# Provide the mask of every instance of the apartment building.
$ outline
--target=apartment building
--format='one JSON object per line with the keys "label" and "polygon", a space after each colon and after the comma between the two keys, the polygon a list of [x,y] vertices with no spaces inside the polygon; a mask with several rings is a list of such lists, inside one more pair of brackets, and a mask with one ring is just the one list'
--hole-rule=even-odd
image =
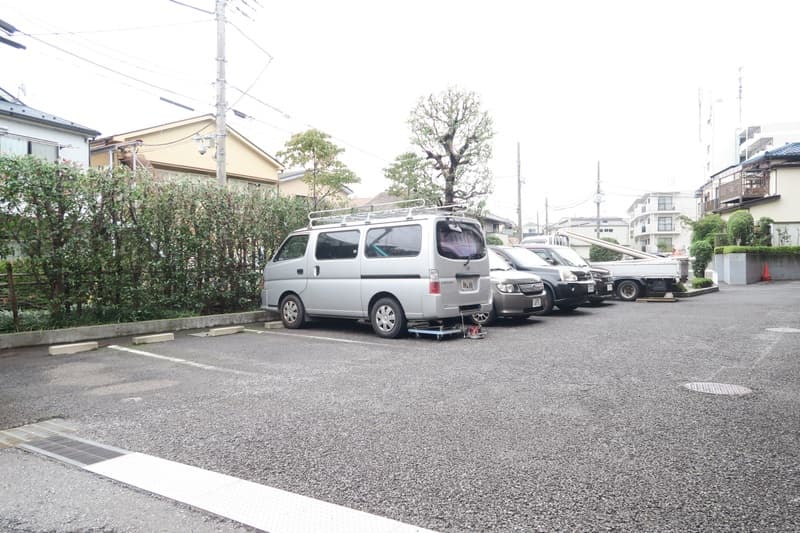
{"label": "apartment building", "polygon": [[691,237],[691,228],[681,222],[681,216],[685,216],[693,219],[696,212],[696,202],[694,192],[673,192],[648,193],[636,199],[628,209],[629,221],[629,243],[632,248],[651,253],[688,253]]}

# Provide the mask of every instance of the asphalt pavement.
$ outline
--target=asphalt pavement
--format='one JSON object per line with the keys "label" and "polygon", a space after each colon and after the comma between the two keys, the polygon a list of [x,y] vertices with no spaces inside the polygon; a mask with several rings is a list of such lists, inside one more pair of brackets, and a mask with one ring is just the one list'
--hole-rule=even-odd
{"label": "asphalt pavement", "polygon": [[[8,350],[0,354],[0,430],[53,418],[69,421],[81,438],[206,469],[430,529],[444,531],[799,531],[800,519],[800,282],[778,282],[736,287],[672,303],[612,303],[489,327],[486,339],[379,339],[367,325],[325,320],[302,330],[264,330],[261,324],[250,325],[247,332],[217,338],[178,334],[173,342],[133,347],[128,338],[103,341],[98,351],[49,357],[46,347]],[[0,448],[0,531],[246,531],[241,525],[17,448]],[[696,381],[738,385],[753,391],[743,395],[707,394],[685,388]]]}

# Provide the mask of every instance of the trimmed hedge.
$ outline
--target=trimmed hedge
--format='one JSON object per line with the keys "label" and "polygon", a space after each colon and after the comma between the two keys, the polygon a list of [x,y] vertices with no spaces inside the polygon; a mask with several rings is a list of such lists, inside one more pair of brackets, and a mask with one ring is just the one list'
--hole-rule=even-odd
{"label": "trimmed hedge", "polygon": [[[253,310],[259,307],[263,265],[289,232],[307,224],[308,204],[302,200],[277,196],[274,191],[261,189],[243,191],[232,187],[220,187],[214,180],[199,183],[160,180],[143,173],[133,175],[127,168],[82,168],[66,162],[50,163],[31,157],[0,157],[0,255],[11,251],[10,243],[18,246],[25,259],[13,261],[14,272],[34,277],[25,300],[47,302],[35,317],[26,313],[14,330],[64,327],[80,324],[107,323]],[[0,320],[0,331],[10,331],[6,320]],[[33,311],[32,305],[20,306],[20,311]]]}
{"label": "trimmed hedge", "polygon": [[783,246],[779,247],[765,246],[725,246],[723,247],[717,247],[713,250],[715,254],[744,253],[748,253],[774,256],[779,255],[800,255],[800,246]]}

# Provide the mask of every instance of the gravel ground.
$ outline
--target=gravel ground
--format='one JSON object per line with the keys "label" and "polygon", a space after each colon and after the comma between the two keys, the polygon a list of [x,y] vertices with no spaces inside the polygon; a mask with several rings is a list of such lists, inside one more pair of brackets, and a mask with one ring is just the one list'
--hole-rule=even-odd
{"label": "gravel ground", "polygon": [[[62,357],[48,357],[45,348],[16,350],[0,356],[0,429],[60,415],[76,425],[81,437],[190,464],[436,530],[465,531],[635,530],[640,531],[800,531],[800,333],[767,331],[771,327],[800,328],[800,283],[785,282],[736,287],[674,303],[618,303],[490,327],[484,340],[378,339],[367,326],[336,322],[315,323],[310,329],[207,338],[179,335],[175,342],[136,348],[246,373],[200,369],[108,349]],[[18,450],[0,451],[0,529],[128,531],[148,530],[148,520],[172,515],[177,522],[166,530],[217,530],[236,526]],[[684,389],[686,382],[710,381],[748,386],[754,393],[743,396],[708,395]],[[101,493],[120,494],[99,507],[83,506],[67,488],[86,485],[85,499],[95,501]],[[8,499],[17,486],[4,478],[37,482],[30,497]],[[312,337],[333,337],[357,342],[345,343]],[[127,504],[126,493],[141,507]]]}

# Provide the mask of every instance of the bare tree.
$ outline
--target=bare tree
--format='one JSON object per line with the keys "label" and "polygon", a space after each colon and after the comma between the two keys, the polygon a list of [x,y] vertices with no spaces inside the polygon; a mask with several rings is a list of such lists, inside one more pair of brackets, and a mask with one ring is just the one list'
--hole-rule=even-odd
{"label": "bare tree", "polygon": [[412,131],[412,143],[421,149],[426,159],[431,161],[438,179],[442,180],[443,203],[447,205],[457,202],[462,202],[472,205],[481,204],[491,190],[491,174],[487,166],[491,153],[491,140],[493,136],[492,121],[487,112],[482,110],[479,97],[473,92],[466,92],[452,87],[439,94],[421,98],[408,121]]}

